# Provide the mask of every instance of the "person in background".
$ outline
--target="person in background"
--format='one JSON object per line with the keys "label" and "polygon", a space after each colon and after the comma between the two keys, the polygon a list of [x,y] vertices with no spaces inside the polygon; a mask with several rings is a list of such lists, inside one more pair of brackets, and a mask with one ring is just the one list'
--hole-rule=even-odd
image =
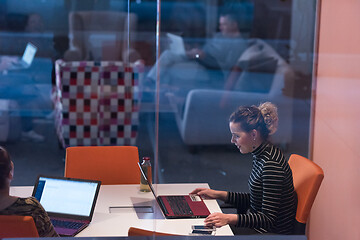
{"label": "person in background", "polygon": [[0,72],[1,72],[5,71],[6,74],[7,69],[9,69],[12,64],[17,62],[18,57],[6,56],[0,56]]}
{"label": "person in background", "polygon": [[[234,66],[241,54],[246,48],[247,46],[239,30],[237,17],[236,13],[229,11],[225,11],[220,15],[219,22],[219,28],[220,32],[215,34],[213,38],[208,41],[202,48],[193,48],[186,51],[186,55],[180,55],[169,50],[165,50],[161,55],[158,61],[160,72],[160,77],[166,77],[170,67],[180,62],[192,63],[194,69],[218,69],[224,74]],[[147,74],[147,78],[150,81],[156,81],[156,65],[153,66]],[[196,81],[196,79],[191,79],[192,81]]]}
{"label": "person in background", "polygon": [[221,227],[229,223],[235,234],[255,234],[259,233],[264,234],[292,234],[293,230],[297,204],[297,199],[293,184],[292,172],[280,149],[276,147],[268,141],[268,137],[276,131],[278,123],[277,107],[269,101],[258,106],[242,106],[232,113],[229,120],[229,125],[232,136],[231,141],[239,150],[243,154],[251,153],[253,157],[253,163],[249,181],[248,179],[249,192],[233,192],[221,191],[204,188],[198,188],[191,192],[191,194],[197,194],[203,197],[213,199],[218,199],[237,207],[237,214],[211,213],[204,221],[206,226],[212,226]]}
{"label": "person in background", "polygon": [[[45,137],[38,133],[34,130],[33,118],[30,116],[22,115],[21,118],[21,128],[22,130],[21,135],[21,139],[25,141],[42,142],[45,140]],[[0,75],[2,74],[7,75],[8,71],[11,67],[11,65],[12,65],[18,61],[18,57],[6,56],[0,56]],[[21,109],[35,109],[38,107],[33,102],[28,99],[19,97],[21,98],[19,98],[15,99],[15,100],[20,108]]]}
{"label": "person in background", "polygon": [[26,32],[35,33],[42,33],[44,30],[44,23],[42,18],[40,14],[36,13],[30,13],[28,17],[26,27],[25,25],[25,30]]}
{"label": "person in background", "polygon": [[[22,113],[21,118],[22,131],[21,134],[21,140],[26,141],[39,142],[43,142],[45,139],[45,137],[34,130],[33,117],[31,114],[31,110],[38,108],[36,101],[42,101],[41,95],[37,95],[36,98],[30,100],[24,97],[24,98],[20,97],[15,100],[21,109],[27,109],[26,113]],[[24,31],[28,33],[42,33],[44,30],[44,25],[42,17],[37,13],[33,13],[28,15],[27,20]],[[19,57],[7,56],[0,56],[0,70],[3,74],[7,74],[12,64],[19,61]],[[42,39],[34,39],[32,38],[28,40],[37,46],[38,46],[38,56],[41,51],[42,47],[45,45],[42,41]],[[24,86],[25,88],[31,86]]]}
{"label": "person in background", "polygon": [[9,195],[10,188],[10,184],[14,176],[14,165],[10,158],[10,155],[4,147],[0,146],[0,215],[11,215],[32,216],[33,218],[40,237],[59,237],[55,230],[51,222],[49,217],[44,209],[38,201],[34,197],[22,198],[14,196]]}

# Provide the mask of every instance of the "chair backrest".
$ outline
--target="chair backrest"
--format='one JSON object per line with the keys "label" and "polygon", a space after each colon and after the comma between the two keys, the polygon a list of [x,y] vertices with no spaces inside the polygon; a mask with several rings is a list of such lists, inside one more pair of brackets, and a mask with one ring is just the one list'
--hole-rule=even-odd
{"label": "chair backrest", "polygon": [[55,110],[55,123],[57,132],[60,142],[63,147],[74,146],[119,145],[136,145],[137,129],[138,125],[140,97],[138,84],[143,76],[144,66],[143,61],[138,61],[134,63],[127,64],[117,61],[105,62],[107,61],[96,62],[92,61],[82,62],[67,62],[60,60],[55,62],[56,70],[56,97],[54,102]]}
{"label": "chair backrest", "polygon": [[39,237],[38,232],[33,219],[31,216],[27,216],[7,215],[0,215],[0,238],[18,238],[35,237]]}
{"label": "chair backrest", "polygon": [[100,180],[102,185],[119,184],[137,184],[140,180],[140,173],[138,165],[139,159],[138,148],[133,146],[91,146],[87,147],[83,146],[81,147],[69,147],[66,149],[65,172],[65,177],[79,178],[83,179]]}
{"label": "chair backrest", "polygon": [[[69,31],[71,38],[71,47],[80,50],[81,60],[92,60],[91,57],[99,61],[99,57],[103,60],[122,60],[122,53],[128,46],[128,34],[130,34],[130,43],[134,36],[137,26],[137,16],[133,13],[114,11],[77,11],[69,13]],[[102,56],[101,52],[107,45],[113,49],[112,53],[107,53],[107,56]]]}
{"label": "chair backrest", "polygon": [[[247,71],[240,71],[241,74],[235,72],[239,71],[235,68],[227,81],[233,82],[234,85],[238,85],[236,90],[245,91],[260,92],[268,90],[268,95],[273,96],[282,95],[282,90],[284,86],[284,82],[289,78],[294,78],[294,71],[278,52],[267,42],[263,40],[254,38],[249,40],[250,45],[242,54],[238,60],[238,63],[246,63],[247,68],[252,69]],[[232,79],[237,76],[241,76],[237,79]],[[238,83],[234,82],[238,81]]]}
{"label": "chair backrest", "polygon": [[128,236],[180,236],[176,234],[172,234],[159,232],[147,230],[134,227],[130,227],[128,231]]}
{"label": "chair backrest", "polygon": [[296,154],[292,154],[289,159],[289,164],[292,171],[293,177],[294,187],[297,194],[298,200],[296,216],[296,220],[300,223],[306,224],[312,206],[324,176],[323,170],[316,164],[312,161],[306,158]]}

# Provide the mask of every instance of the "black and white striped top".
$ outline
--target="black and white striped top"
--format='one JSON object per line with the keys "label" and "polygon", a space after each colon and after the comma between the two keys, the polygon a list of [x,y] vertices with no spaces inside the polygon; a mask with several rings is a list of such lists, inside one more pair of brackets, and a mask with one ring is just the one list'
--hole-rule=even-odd
{"label": "black and white striped top", "polygon": [[297,200],[293,185],[292,173],[290,168],[281,151],[276,147],[269,143],[264,143],[253,151],[253,165],[250,177],[248,182],[250,193],[241,193],[229,192],[228,197],[226,202],[234,205],[237,209],[239,214],[237,227],[241,227],[252,228],[261,233],[291,234],[293,230],[297,204]]}

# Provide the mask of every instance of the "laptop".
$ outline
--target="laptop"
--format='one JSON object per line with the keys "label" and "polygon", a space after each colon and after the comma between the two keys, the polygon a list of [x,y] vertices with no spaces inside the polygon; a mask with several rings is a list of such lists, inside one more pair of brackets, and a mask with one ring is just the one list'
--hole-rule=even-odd
{"label": "laptop", "polygon": [[40,202],[48,214],[52,223],[53,223],[55,230],[60,236],[74,236],[88,226],[92,219],[93,214],[99,191],[101,183],[100,181],[78,179],[59,177],[54,177],[39,175],[36,181],[32,195]]}
{"label": "laptop", "polygon": [[148,184],[164,216],[169,219],[190,218],[204,218],[208,216],[210,212],[200,196],[196,195],[165,195],[157,196],[154,189],[152,185],[148,180],[139,163],[138,164],[142,175]]}
{"label": "laptop", "polygon": [[9,70],[21,69],[25,69],[30,67],[32,63],[34,58],[37,51],[37,47],[31,43],[27,43],[27,45],[23,54],[22,58],[17,60],[12,63],[8,69]]}
{"label": "laptop", "polygon": [[169,50],[178,55],[185,55],[185,49],[184,42],[182,37],[174,34],[168,33],[167,32],[167,36],[170,40],[169,46]]}

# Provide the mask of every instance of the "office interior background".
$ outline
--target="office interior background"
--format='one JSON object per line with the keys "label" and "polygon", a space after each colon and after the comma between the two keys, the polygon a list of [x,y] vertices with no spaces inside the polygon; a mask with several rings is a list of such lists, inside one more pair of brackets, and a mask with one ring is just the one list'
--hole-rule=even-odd
{"label": "office interior background", "polygon": [[[15,164],[14,185],[32,185],[38,173],[63,176],[65,147],[75,145],[114,145],[129,144],[138,146],[140,157],[151,156],[154,172],[154,181],[162,183],[185,182],[207,182],[212,188],[236,191],[246,191],[252,156],[242,155],[230,142],[231,135],[228,126],[228,117],[236,106],[270,101],[277,104],[280,118],[278,131],[271,140],[284,151],[286,157],[296,153],[310,158],[324,169],[325,177],[312,209],[307,235],[309,239],[359,239],[359,198],[358,187],[359,151],[357,147],[359,130],[357,120],[360,115],[357,105],[359,84],[360,20],[356,10],[360,8],[360,3],[349,0],[342,1],[258,0],[195,0],[191,1],[161,0],[156,1],[142,0],[131,1],[119,0],[0,0],[0,55],[22,57],[27,42],[32,42],[38,49],[30,68],[15,70],[3,70],[0,76],[0,142],[9,150]],[[57,88],[64,74],[57,73],[60,58],[66,62],[85,61],[100,65],[112,61],[128,64],[136,62],[143,66],[134,76],[136,80],[131,103],[135,105],[127,116],[130,121],[131,142],[122,142],[123,135],[117,135],[122,128],[119,122],[103,122],[113,126],[104,136],[101,127],[90,128],[90,137],[84,134],[82,111],[71,118],[75,123],[58,122],[58,107],[62,97]],[[244,49],[237,58],[236,64],[244,63],[249,68],[205,68],[187,61],[164,66],[159,59],[171,46],[167,33],[182,36],[186,49],[205,47],[220,32],[219,21],[221,14],[230,10],[235,13]],[[58,129],[71,129],[77,137],[65,134]],[[154,80],[148,77],[152,68],[156,72]],[[89,140],[95,130],[95,140]],[[76,103],[77,108],[83,107],[82,103]],[[101,123],[101,114],[95,116]],[[75,91],[82,91],[80,85]]]}

